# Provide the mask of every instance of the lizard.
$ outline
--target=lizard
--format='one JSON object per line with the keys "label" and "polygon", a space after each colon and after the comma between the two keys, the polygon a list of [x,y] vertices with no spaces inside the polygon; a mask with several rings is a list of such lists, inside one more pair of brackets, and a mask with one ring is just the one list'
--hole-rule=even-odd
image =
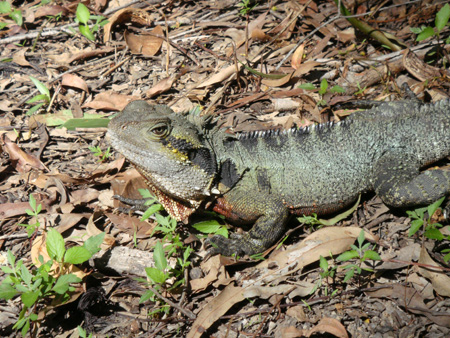
{"label": "lizard", "polygon": [[373,191],[390,207],[407,207],[429,204],[450,193],[450,171],[443,168],[423,170],[429,165],[450,155],[450,100],[446,99],[433,103],[424,103],[418,100],[380,102],[371,108],[353,113],[343,121],[317,124],[301,128],[233,133],[225,128],[220,128],[211,116],[204,117],[174,113],[167,105],[153,105],[141,100],[131,102],[109,123],[107,136],[114,148],[133,164],[144,178],[150,189],[171,216],[179,220],[187,220],[192,213],[202,208],[211,209],[225,216],[229,222],[239,224],[254,224],[250,230],[242,234],[232,233],[229,239],[217,234],[208,238],[209,254],[238,255],[259,253],[268,248],[284,234],[290,215],[330,214],[348,206],[363,192]]}

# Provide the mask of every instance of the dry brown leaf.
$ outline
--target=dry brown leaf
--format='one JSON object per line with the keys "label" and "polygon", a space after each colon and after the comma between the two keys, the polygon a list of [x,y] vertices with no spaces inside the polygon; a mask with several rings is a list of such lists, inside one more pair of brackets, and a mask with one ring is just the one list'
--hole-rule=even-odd
{"label": "dry brown leaf", "polygon": [[69,73],[63,75],[61,84],[63,85],[61,86],[66,86],[70,87],[77,88],[86,92],[87,93],[89,93],[89,90],[87,84],[83,79],[78,76],[74,74]]}
{"label": "dry brown leaf", "polygon": [[146,92],[145,95],[147,98],[151,98],[155,96],[165,92],[171,89],[174,82],[178,79],[178,75],[175,74],[171,76],[161,80],[153,87]]}
{"label": "dry brown leaf", "polygon": [[110,39],[112,27],[119,24],[130,22],[135,22],[143,26],[149,26],[152,21],[150,15],[146,11],[142,9],[132,8],[125,8],[115,13],[112,17],[108,19],[108,23],[104,27],[104,43],[107,43]]}
{"label": "dry brown leaf", "polygon": [[1,137],[1,148],[9,154],[10,160],[12,164],[19,173],[29,172],[32,169],[44,170],[45,167],[40,160],[36,157],[27,153],[21,149],[18,145],[10,141],[8,137],[4,133]]}
{"label": "dry brown leaf", "polygon": [[292,56],[291,63],[292,69],[293,67],[296,71],[299,68],[301,63],[302,63],[304,51],[305,44],[303,42],[295,51]]}
{"label": "dry brown leaf", "polygon": [[414,288],[408,287],[398,284],[394,284],[392,285],[380,285],[383,287],[373,291],[367,291],[365,292],[368,296],[378,298],[386,298],[395,299],[398,305],[415,314],[420,314],[425,316],[430,320],[438,325],[450,328],[450,313],[435,311],[430,310],[425,303],[421,294],[417,292]]}
{"label": "dry brown leaf", "polygon": [[450,297],[450,278],[440,267],[429,255],[425,247],[422,247],[420,254],[419,263],[424,264],[430,266],[436,266],[438,269],[433,269],[429,267],[418,267],[418,272],[424,277],[430,280],[434,289],[439,295],[443,296]]}
{"label": "dry brown leaf", "polygon": [[222,69],[217,73],[215,74],[203,83],[197,86],[196,88],[202,88],[207,87],[214,84],[219,83],[227,79],[236,73],[237,69],[241,70],[239,69],[243,66],[240,63],[238,66],[234,65],[231,65],[227,67]]}
{"label": "dry brown leaf", "polygon": [[36,19],[37,18],[47,16],[55,16],[59,14],[60,13],[65,14],[68,12],[67,9],[61,6],[57,5],[47,5],[40,7],[38,7],[34,14]]}
{"label": "dry brown leaf", "polygon": [[[102,211],[95,211],[89,219],[86,227],[86,231],[89,237],[98,235],[102,233],[102,231],[96,227],[95,222],[95,220],[102,218],[104,214],[103,213]],[[104,238],[103,242],[100,246],[102,250],[106,250],[111,248],[115,243],[115,241],[114,237],[108,234],[106,234]]]}
{"label": "dry brown leaf", "polygon": [[312,61],[308,61],[299,65],[298,69],[294,71],[280,79],[262,79],[262,83],[270,87],[277,87],[282,86],[287,83],[294,79],[298,78],[302,75],[303,75],[307,73],[316,66],[321,64],[319,63],[321,62]]}
{"label": "dry brown leaf", "polygon": [[[126,42],[132,53],[136,54],[140,54],[146,56],[153,56],[158,53],[163,43],[164,39],[152,35],[146,34],[135,34],[125,31],[124,36]],[[156,26],[150,33],[154,34],[163,36],[163,29],[161,26]]]}
{"label": "dry brown leaf", "polygon": [[[436,77],[440,77],[441,75],[440,69],[433,67],[426,63],[418,57],[415,53],[409,50],[403,54],[402,62],[405,68],[409,73],[418,79],[422,81],[429,80]],[[448,76],[450,74],[447,72]]]}
{"label": "dry brown leaf", "polygon": [[126,105],[132,101],[140,99],[137,97],[128,95],[118,94],[110,91],[106,91],[96,95],[94,100],[90,102],[83,105],[82,108],[87,108],[85,107],[97,109],[108,110],[121,111]]}
{"label": "dry brown leaf", "polygon": [[298,329],[294,327],[283,328],[281,336],[284,338],[309,337],[316,333],[328,333],[340,338],[349,338],[348,334],[344,326],[337,320],[333,318],[325,317],[320,320],[319,324],[311,329]]}
{"label": "dry brown leaf", "polygon": [[270,40],[270,36],[266,34],[265,33],[262,29],[256,28],[251,32],[251,38],[256,41],[266,41]]}
{"label": "dry brown leaf", "polygon": [[13,61],[21,66],[30,66],[30,63],[26,60],[25,55],[26,50],[27,52],[27,48],[21,48],[18,52],[14,53],[13,57]]}
{"label": "dry brown leaf", "polygon": [[119,214],[119,215],[111,213],[106,213],[106,215],[114,225],[118,229],[132,237],[135,236],[139,239],[151,237],[150,236],[157,224],[149,224],[148,222],[142,221],[137,217],[126,215],[128,214]]}
{"label": "dry brown leaf", "polygon": [[[326,256],[339,254],[349,249],[362,230],[357,227],[327,227],[319,230],[308,236],[299,243],[290,247],[285,251],[280,251],[276,252],[267,259],[259,264],[251,270],[251,276],[257,276],[252,278],[243,272],[240,277],[245,280],[245,287],[240,288],[232,284],[228,285],[220,294],[209,302],[207,306],[200,312],[187,337],[199,337],[218,319],[234,305],[244,299],[244,293],[251,293],[255,287],[257,292],[262,285],[273,285],[273,282],[282,276],[294,273],[305,266],[314,262],[318,261],[320,256]],[[365,231],[365,238],[370,241],[377,241],[379,238]]]}

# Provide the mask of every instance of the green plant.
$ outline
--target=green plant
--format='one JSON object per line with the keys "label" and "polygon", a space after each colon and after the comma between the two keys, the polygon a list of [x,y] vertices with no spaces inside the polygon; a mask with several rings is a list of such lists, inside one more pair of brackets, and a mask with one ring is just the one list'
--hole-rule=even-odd
{"label": "green plant", "polygon": [[[407,211],[408,216],[411,220],[411,227],[408,233],[409,238],[410,237],[417,233],[420,228],[424,229],[423,235],[427,238],[440,241],[445,239],[450,241],[450,236],[444,235],[440,229],[444,226],[441,224],[433,221],[433,216],[437,210],[442,204],[445,199],[445,196],[443,197],[427,207],[418,208],[413,211]],[[446,262],[450,261],[450,249],[446,249],[441,252],[444,253],[449,253],[444,256],[444,261]],[[424,214],[427,213],[428,217]]]}
{"label": "green plant", "polygon": [[[99,29],[101,27],[107,24],[108,22],[105,17],[101,16],[91,15],[88,8],[80,2],[77,7],[76,13],[76,17],[79,24],[79,29],[81,34],[91,41],[95,40],[94,32],[95,34]],[[88,24],[88,20],[95,20],[95,24],[90,28]]]}
{"label": "green plant", "polygon": [[[18,9],[14,9],[12,8],[10,3],[6,1],[0,1],[0,14],[7,14],[18,26],[22,26],[23,22],[23,17],[21,11]],[[1,23],[0,29],[4,28],[8,24],[4,23]]]}
{"label": "green plant", "polygon": [[241,0],[237,5],[239,8],[240,6],[239,14],[242,16],[248,16],[248,15],[258,4],[259,3],[252,1],[254,0]]}
{"label": "green plant", "polygon": [[[322,256],[320,256],[319,260],[319,264],[322,271],[318,273],[320,278],[318,282],[310,293],[311,294],[315,293],[315,291],[322,285],[324,278],[326,282],[326,284],[324,290],[325,297],[326,296],[328,296],[329,287],[329,280],[330,278],[334,280],[335,275],[337,267],[335,266],[331,268],[330,268],[327,260]],[[334,290],[330,296],[332,297],[336,294],[338,290]]]}
{"label": "green plant", "polygon": [[80,326],[78,326],[77,329],[78,329],[79,337],[84,338],[92,338],[92,333],[88,334],[90,335],[88,337],[87,334],[85,330]]}
{"label": "green plant", "polygon": [[371,250],[371,244],[367,243],[363,245],[365,238],[364,230],[361,231],[357,239],[358,246],[351,244],[351,250],[345,252],[338,256],[336,260],[344,262],[351,260],[356,258],[358,262],[356,264],[352,263],[343,267],[344,270],[348,270],[345,276],[343,281],[346,282],[350,280],[354,276],[355,272],[359,275],[361,274],[362,270],[373,272],[373,269],[365,267],[362,267],[362,264],[368,260],[382,260],[376,251]]}
{"label": "green plant", "polygon": [[99,157],[99,160],[97,160],[101,163],[103,162],[110,157],[110,148],[109,146],[105,152],[98,146],[91,146],[93,147],[88,147],[91,152],[92,152],[94,156]]}
{"label": "green plant", "polygon": [[[447,3],[442,7],[436,15],[435,20],[435,28],[429,26],[413,27],[410,28],[413,33],[417,34],[416,41],[421,41],[426,39],[430,37],[435,37],[438,43],[438,53],[442,55],[442,47],[440,43],[441,36],[440,33],[448,23],[450,16],[450,5]],[[450,35],[444,41],[445,45],[450,43]],[[444,67],[446,67],[446,59],[448,62],[448,58],[444,58]],[[430,56],[434,54],[435,50],[429,53]]]}
{"label": "green plant", "polygon": [[[450,16],[450,6],[447,2],[440,10],[436,15],[435,20],[435,28],[429,26],[413,27],[410,28],[413,33],[417,34],[416,41],[421,41],[433,36],[437,38],[438,42],[440,39],[440,33],[447,24],[449,20]],[[445,41],[446,44],[450,43],[450,35]]]}
{"label": "green plant", "polygon": [[40,222],[38,220],[38,214],[41,212],[42,208],[42,204],[36,205],[36,201],[32,194],[30,194],[29,197],[29,202],[31,209],[26,209],[25,211],[28,215],[32,217],[35,222],[34,223],[30,222],[29,224],[19,224],[20,226],[24,226],[26,229],[29,238],[31,237],[40,226]]}
{"label": "green plant", "polygon": [[70,284],[81,282],[81,279],[72,273],[68,273],[69,266],[73,264],[80,264],[90,259],[92,255],[100,250],[100,246],[104,237],[104,233],[88,238],[82,246],[75,246],[66,250],[64,240],[61,234],[56,229],[50,229],[47,234],[46,243],[46,249],[48,254],[51,259],[45,263],[43,258],[40,254],[39,259],[40,266],[36,261],[35,268],[31,270],[25,266],[23,260],[16,261],[16,257],[8,250],[7,257],[8,265],[0,267],[6,276],[0,285],[0,299],[8,300],[20,294],[20,296],[23,306],[18,319],[13,328],[21,331],[23,337],[28,332],[32,324],[38,320],[38,312],[40,307],[44,306],[51,301],[57,301],[64,302],[68,300],[71,293],[76,289]]}
{"label": "green plant", "polygon": [[35,103],[33,102],[40,101],[45,101],[40,103],[39,103],[31,108],[27,111],[26,115],[31,115],[35,112],[45,104],[49,105],[51,98],[50,93],[48,89],[45,85],[35,78],[31,76],[29,76],[31,81],[32,81],[38,90],[41,94],[35,96],[26,102],[28,104]]}
{"label": "green plant", "polygon": [[[345,91],[343,88],[337,85],[333,86],[332,88],[328,90],[329,85],[327,80],[323,78],[318,89],[318,92],[321,97],[321,98],[317,103],[317,105],[325,106],[327,103],[325,99],[324,101],[324,97],[327,92],[334,93],[344,93]],[[316,87],[311,83],[305,83],[300,85],[297,87],[303,89],[308,90],[316,90]]]}

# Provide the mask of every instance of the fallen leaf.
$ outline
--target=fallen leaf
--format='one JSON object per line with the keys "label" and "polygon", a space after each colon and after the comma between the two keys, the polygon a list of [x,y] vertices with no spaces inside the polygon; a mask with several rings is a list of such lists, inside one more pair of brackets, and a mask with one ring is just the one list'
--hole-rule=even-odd
{"label": "fallen leaf", "polygon": [[178,77],[180,77],[175,74],[171,76],[161,80],[153,87],[146,92],[145,95],[147,98],[151,98],[155,96],[165,92],[171,89],[173,84],[178,78]]}
{"label": "fallen leaf", "polygon": [[149,14],[145,10],[136,8],[125,8],[118,11],[110,18],[109,18],[108,22],[104,27],[104,38],[103,36],[104,44],[110,40],[111,32],[112,28],[116,25],[123,24],[121,23],[135,22],[143,26],[149,26],[152,20]]}
{"label": "fallen leaf", "polygon": [[450,278],[440,267],[429,255],[425,247],[422,247],[421,249],[419,261],[420,264],[424,264],[430,266],[437,266],[437,270],[430,267],[423,267],[419,266],[418,271],[422,276],[430,280],[435,291],[440,295],[446,297],[450,297]]}
{"label": "fallen leaf", "polygon": [[24,151],[16,144],[10,141],[8,137],[4,133],[1,138],[2,144],[1,145],[4,151],[5,151],[9,154],[10,160],[12,164],[19,173],[29,172],[32,169],[44,170],[46,168],[39,159],[34,156],[29,154]]}
{"label": "fallen leaf", "polygon": [[[131,33],[126,30],[124,33],[124,37],[126,42],[132,53],[147,56],[153,56],[158,53],[163,43],[164,39],[162,38],[147,34],[135,34]],[[163,36],[163,29],[161,26],[156,26],[150,33],[154,34]]]}
{"label": "fallen leaf", "polygon": [[291,63],[292,69],[293,67],[296,71],[300,66],[300,63],[301,65],[303,59],[304,49],[305,44],[303,42],[295,51],[292,56]]}
{"label": "fallen leaf", "polygon": [[82,107],[85,108],[87,107],[90,108],[108,110],[121,111],[126,105],[132,101],[140,99],[137,97],[128,95],[118,94],[110,91],[106,91],[96,95],[94,100],[83,105]]}
{"label": "fallen leaf", "polygon": [[86,92],[86,93],[90,93],[88,87],[86,83],[83,79],[78,76],[74,74],[69,73],[63,75],[61,84],[63,85],[61,86],[66,86],[70,87],[77,88]]}

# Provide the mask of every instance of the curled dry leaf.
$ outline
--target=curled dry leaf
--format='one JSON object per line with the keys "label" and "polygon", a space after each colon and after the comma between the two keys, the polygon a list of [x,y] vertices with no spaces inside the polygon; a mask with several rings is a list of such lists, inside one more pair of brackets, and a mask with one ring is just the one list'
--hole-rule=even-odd
{"label": "curled dry leaf", "polygon": [[84,91],[89,94],[89,90],[87,84],[83,79],[78,76],[74,74],[69,73],[62,76],[62,85],[65,86],[76,88]]}
{"label": "curled dry leaf", "polygon": [[[285,251],[279,251],[247,272],[243,272],[237,282],[245,283],[243,287],[238,287],[233,284],[228,285],[217,297],[211,300],[208,304],[198,315],[187,337],[198,338],[225,313],[234,305],[244,299],[246,294],[255,293],[257,294],[261,292],[261,286],[267,286],[271,285],[282,276],[292,274],[309,264],[318,261],[320,256],[336,255],[348,250],[360,233],[361,229],[357,227],[327,227],[317,231],[307,237],[299,243],[292,246]],[[377,241],[379,238],[365,231],[365,238],[370,241]]]}
{"label": "curled dry leaf", "polygon": [[36,19],[37,18],[47,16],[55,16],[61,13],[66,14],[67,13],[67,9],[61,6],[57,5],[47,5],[37,8],[37,9],[34,14]]}
{"label": "curled dry leaf", "polygon": [[349,338],[348,334],[344,326],[337,320],[333,318],[325,317],[320,320],[320,322],[316,326],[311,329],[298,329],[294,327],[283,328],[282,331],[281,337],[285,338],[308,337],[316,333],[328,333],[336,337],[343,338]]}
{"label": "curled dry leaf", "polygon": [[153,35],[158,35],[163,36],[163,29],[161,26],[157,26],[151,31],[152,35],[148,34],[142,34],[138,35],[125,31],[124,34],[125,40],[132,53],[136,54],[140,54],[146,56],[153,56],[158,53],[163,43],[164,39]]}
{"label": "curled dry leaf", "polygon": [[203,83],[197,86],[196,88],[202,88],[207,87],[214,84],[219,83],[227,79],[231,76],[236,73],[237,69],[241,69],[242,65],[238,63],[237,67],[236,65],[231,65],[227,67],[222,69],[217,73],[213,75],[213,76]]}
{"label": "curled dry leaf", "polygon": [[151,98],[155,96],[165,92],[171,89],[173,84],[178,78],[178,77],[180,77],[175,74],[160,81],[153,87],[146,92],[146,97]]}
{"label": "curled dry leaf", "polygon": [[90,108],[106,110],[121,111],[126,105],[132,101],[140,99],[138,97],[120,94],[115,93],[110,91],[106,91],[96,95],[94,100],[90,102],[83,105],[83,108],[87,107]]}
{"label": "curled dry leaf", "polygon": [[4,151],[5,151],[9,154],[10,160],[13,165],[18,172],[22,173],[30,171],[32,169],[44,170],[45,167],[40,160],[36,157],[27,153],[21,149],[18,145],[10,141],[8,137],[3,134],[1,138],[1,145]]}
{"label": "curled dry leaf", "polygon": [[419,273],[426,278],[430,280],[434,289],[439,295],[443,296],[450,297],[450,277],[446,275],[446,272],[441,269],[439,265],[435,262],[433,260],[428,253],[425,247],[422,247],[420,254],[419,263],[424,264],[430,266],[434,266],[438,267],[435,269],[428,267],[419,267]]}
{"label": "curled dry leaf", "polygon": [[318,65],[320,65],[320,62],[312,61],[308,61],[298,66],[298,68],[285,76],[279,79],[270,79],[264,78],[261,82],[265,85],[271,87],[277,87],[282,86],[289,82],[293,79],[299,78],[300,76],[305,74],[309,72],[311,70]]}
{"label": "curled dry leaf", "polygon": [[303,43],[296,49],[292,56],[291,63],[292,69],[293,67],[296,71],[300,66],[300,65],[302,62],[304,52],[304,48],[305,44]]}
{"label": "curled dry leaf", "polygon": [[25,48],[23,48],[16,53],[14,53],[13,58],[13,62],[14,62],[21,66],[30,66],[30,63],[26,60],[25,56],[25,52],[28,50]]}
{"label": "curled dry leaf", "polygon": [[134,22],[139,24],[143,26],[149,26],[151,22],[150,15],[145,11],[141,9],[133,8],[125,8],[120,10],[113,15],[108,21],[110,21],[104,27],[104,43],[107,43],[110,39],[110,35],[112,28],[116,25],[129,22]]}

